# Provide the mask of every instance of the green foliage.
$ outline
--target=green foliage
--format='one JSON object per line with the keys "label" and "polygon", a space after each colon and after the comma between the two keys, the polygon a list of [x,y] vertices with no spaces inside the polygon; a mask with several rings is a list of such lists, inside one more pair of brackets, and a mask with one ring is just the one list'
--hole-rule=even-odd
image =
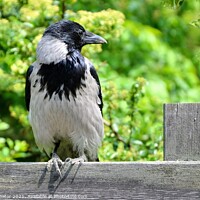
{"label": "green foliage", "polygon": [[184,2],[184,0],[162,0],[163,5],[167,7],[171,7],[175,9],[180,7]]}
{"label": "green foliage", "polygon": [[[184,5],[184,1],[186,5],[188,3],[187,0],[162,0],[162,4],[166,7],[176,9],[180,9],[182,5],[183,7]],[[196,19],[195,20],[193,19],[190,24],[198,28],[200,28],[200,18]],[[191,5],[191,2],[189,2],[190,4],[188,5],[193,6],[194,6],[194,5],[193,1]],[[198,10],[198,6],[196,6],[197,8]],[[195,0],[198,1],[200,0]]]}
{"label": "green foliage", "polygon": [[102,86],[104,103],[104,112],[105,136],[102,146],[99,151],[100,160],[104,161],[135,160],[162,160],[163,156],[162,115],[162,104],[168,102],[188,102],[199,101],[200,85],[199,79],[200,75],[199,49],[198,45],[199,41],[199,19],[195,19],[195,14],[199,13],[197,1],[177,0],[164,0],[160,1],[146,0],[134,1],[104,0],[98,1],[78,0],[42,0],[38,1],[28,0],[0,0],[0,128],[0,161],[31,161],[38,161],[48,159],[37,149],[27,118],[27,111],[25,110],[24,95],[25,74],[28,67],[35,59],[35,50],[45,28],[50,24],[63,18],[71,19],[81,23],[86,29],[103,36],[109,43],[105,45],[91,45],[83,47],[83,54],[90,59],[98,70]]}
{"label": "green foliage", "polygon": [[22,159],[27,157],[30,156],[30,153],[28,153],[28,146],[29,146],[26,141],[22,141],[18,140],[13,141],[12,139],[8,138],[6,138],[0,137],[0,160],[6,162],[14,161],[18,160],[22,160]]}
{"label": "green foliage", "polygon": [[[125,90],[119,91],[113,82],[108,83],[106,87],[104,92],[105,94],[104,99],[106,103],[105,108],[106,112],[104,116],[105,122],[105,134],[106,134],[103,146],[100,151],[100,158],[103,160],[114,160],[118,161],[123,160],[131,161],[140,159],[141,160],[155,160],[162,159],[162,138],[159,132],[155,133],[151,137],[150,132],[152,130],[146,130],[146,127],[142,124],[147,123],[145,124],[151,123],[151,119],[148,119],[148,116],[145,116],[144,110],[139,105],[145,95],[145,87],[148,85],[145,79],[141,77],[138,77],[129,90]],[[143,134],[147,131],[150,131],[145,134]]]}
{"label": "green foliage", "polygon": [[3,131],[1,130],[6,130],[10,127],[9,126],[7,123],[3,122],[0,120],[0,130]]}

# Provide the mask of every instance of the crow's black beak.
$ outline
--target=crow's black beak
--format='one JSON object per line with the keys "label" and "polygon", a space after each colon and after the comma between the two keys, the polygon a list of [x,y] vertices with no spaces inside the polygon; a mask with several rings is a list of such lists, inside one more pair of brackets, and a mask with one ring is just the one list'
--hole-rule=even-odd
{"label": "crow's black beak", "polygon": [[84,42],[83,40],[84,44],[84,45],[89,44],[100,44],[107,43],[107,41],[103,38],[100,36],[88,31],[87,30],[84,38]]}

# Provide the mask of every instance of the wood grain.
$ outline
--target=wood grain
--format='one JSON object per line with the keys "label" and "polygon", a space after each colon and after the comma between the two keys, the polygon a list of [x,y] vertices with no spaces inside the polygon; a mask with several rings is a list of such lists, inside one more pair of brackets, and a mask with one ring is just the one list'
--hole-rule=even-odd
{"label": "wood grain", "polygon": [[180,200],[196,199],[200,199],[200,162],[182,162],[165,161],[161,162],[133,162],[87,163],[83,163],[74,179],[74,175],[77,169],[78,165],[74,165],[66,178],[59,184],[58,183],[57,175],[55,171],[50,172],[46,171],[46,163],[0,163],[0,199],[51,199],[121,199],[146,199],[150,200],[161,199],[182,199]]}
{"label": "wood grain", "polygon": [[176,104],[165,104],[164,107],[164,159],[167,160],[186,160],[184,161],[191,160],[200,160],[200,103],[178,103]]}

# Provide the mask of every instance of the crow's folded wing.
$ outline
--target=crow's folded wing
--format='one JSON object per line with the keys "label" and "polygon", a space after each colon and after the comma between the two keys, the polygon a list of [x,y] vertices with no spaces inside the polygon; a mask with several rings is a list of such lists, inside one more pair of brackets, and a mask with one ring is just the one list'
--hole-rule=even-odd
{"label": "crow's folded wing", "polygon": [[31,65],[28,69],[26,74],[26,78],[25,93],[25,101],[27,110],[29,111],[30,100],[31,96],[31,84],[30,79],[29,79],[31,74],[33,70],[33,66]]}
{"label": "crow's folded wing", "polygon": [[90,68],[90,72],[92,76],[96,81],[99,86],[99,91],[98,96],[100,100],[100,102],[98,102],[98,105],[101,111],[102,114],[103,104],[102,95],[101,91],[101,87],[100,83],[99,78],[95,69],[91,64]]}

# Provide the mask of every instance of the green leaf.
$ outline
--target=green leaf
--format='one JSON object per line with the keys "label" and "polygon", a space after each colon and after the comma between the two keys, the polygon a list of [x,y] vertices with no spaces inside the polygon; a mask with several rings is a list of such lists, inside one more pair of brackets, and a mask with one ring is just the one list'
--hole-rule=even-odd
{"label": "green leaf", "polygon": [[0,131],[3,131],[9,129],[9,127],[10,127],[8,123],[4,122],[3,123],[0,119]]}

